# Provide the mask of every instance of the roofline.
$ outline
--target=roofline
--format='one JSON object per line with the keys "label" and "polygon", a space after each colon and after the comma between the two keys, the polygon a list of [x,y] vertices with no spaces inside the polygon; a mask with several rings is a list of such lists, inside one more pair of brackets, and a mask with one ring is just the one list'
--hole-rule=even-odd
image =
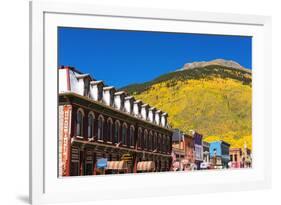
{"label": "roofline", "polygon": [[127,96],[126,95],[125,100],[127,100],[136,99],[132,96]]}
{"label": "roofline", "polygon": [[91,82],[90,80],[90,85],[94,85],[103,84],[104,86],[104,82],[101,80],[92,80]]}
{"label": "roofline", "polygon": [[118,91],[113,94],[116,96],[126,94],[125,91]]}
{"label": "roofline", "polygon": [[230,144],[225,141],[221,140],[216,141],[210,142],[210,144],[213,143],[218,143],[218,142],[229,145],[230,147]]}
{"label": "roofline", "polygon": [[103,87],[103,90],[115,90],[116,91],[115,87],[113,86],[106,86],[108,87]]}
{"label": "roofline", "polygon": [[57,68],[59,69],[69,69],[76,72],[80,74],[83,74],[83,72],[82,72],[76,68],[72,66],[66,66],[62,65]]}

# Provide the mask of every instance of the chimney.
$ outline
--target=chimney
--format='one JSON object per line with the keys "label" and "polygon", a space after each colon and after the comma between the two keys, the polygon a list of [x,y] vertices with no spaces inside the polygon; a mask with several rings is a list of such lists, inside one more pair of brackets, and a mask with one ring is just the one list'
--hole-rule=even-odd
{"label": "chimney", "polygon": [[149,107],[148,117],[149,121],[153,123],[155,122],[155,114],[156,108],[155,107],[151,107],[150,109]]}
{"label": "chimney", "polygon": [[103,89],[104,85],[103,81],[91,81],[90,84],[90,96],[93,100],[97,101],[101,101],[103,98]]}
{"label": "chimney", "polygon": [[128,97],[125,97],[125,102],[124,107],[125,105],[125,111],[131,114],[133,111],[133,109],[134,97],[130,96],[126,96]]}
{"label": "chimney", "polygon": [[141,109],[142,101],[138,100],[137,100],[133,102],[133,114],[137,117],[141,117]]}
{"label": "chimney", "polygon": [[112,86],[108,87],[103,87],[103,101],[106,105],[111,106],[115,105],[114,104],[114,94],[116,90],[114,90],[116,89]]}
{"label": "chimney", "polygon": [[124,109],[124,104],[125,92],[123,91],[118,91],[120,92],[116,92],[114,95],[114,105],[117,109],[122,110]]}

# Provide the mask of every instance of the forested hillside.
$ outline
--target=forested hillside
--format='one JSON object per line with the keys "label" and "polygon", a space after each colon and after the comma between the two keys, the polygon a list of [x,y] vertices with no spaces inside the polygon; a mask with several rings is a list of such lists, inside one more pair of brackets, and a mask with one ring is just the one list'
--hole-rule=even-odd
{"label": "forested hillside", "polygon": [[178,128],[187,132],[192,128],[203,134],[206,141],[212,141],[221,139],[227,141],[234,147],[242,147],[245,141],[250,148],[252,141],[252,122],[251,118],[252,90],[251,82],[252,82],[251,72],[250,71],[216,65],[177,71],[163,75],[151,81],[141,84],[130,85],[122,89],[126,90],[136,98],[141,100],[166,112],[169,114],[169,124],[174,128]]}

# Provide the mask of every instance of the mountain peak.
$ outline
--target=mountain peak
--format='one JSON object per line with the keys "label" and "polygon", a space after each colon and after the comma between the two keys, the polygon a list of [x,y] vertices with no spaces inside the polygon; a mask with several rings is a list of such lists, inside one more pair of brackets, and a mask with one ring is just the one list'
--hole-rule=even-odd
{"label": "mountain peak", "polygon": [[245,68],[238,63],[232,60],[218,59],[214,59],[216,60],[206,61],[194,62],[190,63],[186,63],[180,70],[187,70],[196,68],[209,66],[212,65],[217,65],[232,68],[245,71],[251,72],[251,70]]}

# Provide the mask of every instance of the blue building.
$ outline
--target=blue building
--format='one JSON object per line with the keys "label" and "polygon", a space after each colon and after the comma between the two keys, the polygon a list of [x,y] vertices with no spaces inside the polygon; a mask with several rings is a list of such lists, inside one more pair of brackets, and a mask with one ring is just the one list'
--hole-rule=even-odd
{"label": "blue building", "polygon": [[215,169],[216,168],[228,168],[228,163],[230,160],[229,152],[230,144],[229,144],[224,141],[216,141],[210,143],[210,156],[212,163]]}

